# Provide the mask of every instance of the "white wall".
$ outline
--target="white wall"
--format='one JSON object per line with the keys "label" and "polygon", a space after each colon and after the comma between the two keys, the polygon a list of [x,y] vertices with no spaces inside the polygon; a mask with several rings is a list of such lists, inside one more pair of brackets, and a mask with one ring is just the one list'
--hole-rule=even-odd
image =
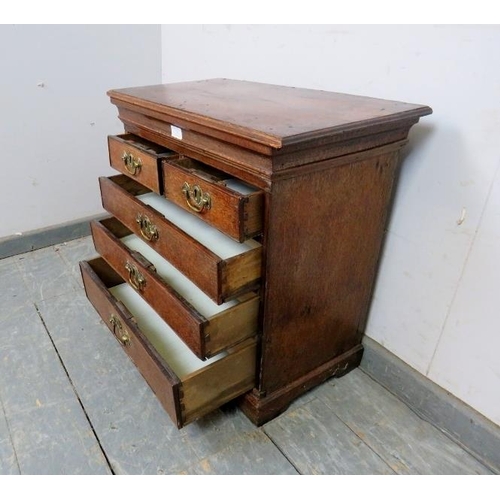
{"label": "white wall", "polygon": [[500,47],[500,28],[484,26],[346,26],[267,25],[184,26],[164,25],[162,29],[163,82],[224,77],[345,92],[430,105],[435,113],[421,120],[411,132],[368,326],[367,334],[415,368],[495,422],[500,425],[500,266],[500,176],[496,175],[500,165],[500,65],[496,64]]}
{"label": "white wall", "polygon": [[117,117],[116,108],[109,103],[106,91],[112,88],[159,83],[161,78],[161,26],[71,26],[1,25],[0,29],[1,63],[0,92],[0,149],[1,153],[0,212],[0,237],[65,222],[103,212],[100,201],[97,176],[109,174],[106,139],[108,134],[121,132],[123,128]]}

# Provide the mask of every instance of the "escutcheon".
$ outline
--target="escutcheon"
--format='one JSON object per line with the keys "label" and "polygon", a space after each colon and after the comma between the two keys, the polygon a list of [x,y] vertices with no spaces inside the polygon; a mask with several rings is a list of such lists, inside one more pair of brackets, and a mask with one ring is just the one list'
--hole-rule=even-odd
{"label": "escutcheon", "polygon": [[135,265],[130,263],[131,262],[126,262],[125,267],[129,274],[129,282],[133,288],[139,291],[143,291],[143,290],[146,285],[146,279],[144,276]]}
{"label": "escutcheon", "polygon": [[120,320],[116,315],[112,314],[111,315],[109,320],[113,328],[113,332],[115,336],[122,346],[126,346],[130,345],[130,337],[128,332],[124,329]]}
{"label": "escutcheon", "polygon": [[159,236],[158,231],[156,225],[152,223],[148,216],[139,213],[136,218],[136,222],[139,226],[141,234],[146,241],[152,241],[157,240]]}
{"label": "escutcheon", "polygon": [[182,188],[182,192],[185,196],[187,205],[194,211],[198,213],[211,209],[211,197],[209,193],[203,192],[202,188],[196,184],[192,188],[188,182],[184,182]]}
{"label": "escutcheon", "polygon": [[134,157],[130,152],[123,151],[122,158],[125,167],[128,172],[132,175],[137,175],[142,167],[142,159]]}

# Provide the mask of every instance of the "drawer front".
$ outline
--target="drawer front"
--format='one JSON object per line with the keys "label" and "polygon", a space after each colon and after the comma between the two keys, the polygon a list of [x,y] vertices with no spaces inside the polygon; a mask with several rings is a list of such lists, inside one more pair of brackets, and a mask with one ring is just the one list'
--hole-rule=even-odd
{"label": "drawer front", "polygon": [[205,293],[218,304],[228,301],[258,287],[260,280],[262,251],[261,247],[251,249],[242,254],[227,258],[221,258],[167,219],[158,211],[142,202],[137,196],[149,192],[143,186],[124,176],[114,176],[110,178],[99,178],[103,207],[129,229],[144,240],[157,252],[197,285]]}
{"label": "drawer front", "polygon": [[262,231],[263,209],[263,193],[199,162],[191,159],[183,158],[171,158],[163,161],[163,186],[164,196],[179,206],[192,213],[237,241],[241,242],[259,235]]}
{"label": "drawer front", "polygon": [[125,134],[114,136],[108,136],[108,144],[110,165],[117,170],[128,176],[133,178],[156,193],[162,193],[161,168],[161,159],[172,156],[177,156],[174,152],[138,137],[131,134]]}
{"label": "drawer front", "polygon": [[131,358],[170,416],[179,428],[195,420],[234,398],[252,389],[255,381],[256,342],[252,339],[242,343],[212,363],[205,362],[203,366],[190,373],[183,373],[180,377],[176,372],[165,359],[165,354],[159,355],[162,348],[142,317],[134,317],[130,311],[133,304],[118,300],[109,289],[120,285],[123,281],[106,263],[103,259],[99,258],[91,261],[79,263],[87,296],[105,323]]}
{"label": "drawer front", "polygon": [[179,403],[179,389],[180,381],[177,376],[156,353],[154,348],[147,338],[141,334],[129,311],[109,293],[108,288],[124,282],[102,259],[95,259],[88,262],[81,262],[80,267],[86,295],[104,322],[115,336],[146,379],[172,420],[177,421],[177,417],[180,412]]}
{"label": "drawer front", "polygon": [[[178,271],[173,268],[161,257],[143,243],[116,219],[110,218],[99,222],[93,221],[91,225],[92,234],[96,250],[118,274],[134,288],[155,310],[159,315],[200,359],[211,357],[245,339],[256,335],[259,305],[259,297],[253,293],[248,294],[239,300],[231,301],[231,307],[221,307],[214,304],[205,296],[200,294],[193,284]],[[201,308],[205,307],[205,316],[195,306],[201,301]],[[151,263],[143,254],[147,254],[156,266]],[[136,248],[146,247],[141,254]],[[129,242],[134,239],[135,247]],[[187,300],[182,293],[192,300]]]}

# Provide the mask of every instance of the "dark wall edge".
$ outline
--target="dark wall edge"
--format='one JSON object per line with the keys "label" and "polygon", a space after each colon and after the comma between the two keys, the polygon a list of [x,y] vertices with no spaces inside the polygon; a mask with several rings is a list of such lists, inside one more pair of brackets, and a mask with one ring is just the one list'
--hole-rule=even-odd
{"label": "dark wall edge", "polygon": [[35,250],[56,244],[90,235],[90,221],[104,218],[107,214],[97,214],[88,217],[28,232],[18,235],[8,236],[0,239],[0,259],[1,259]]}
{"label": "dark wall edge", "polygon": [[372,339],[365,337],[363,341],[365,349],[360,367],[366,373],[405,403],[421,417],[432,424],[462,446],[479,460],[495,472],[500,474],[500,427],[485,417],[468,405],[418,372]]}

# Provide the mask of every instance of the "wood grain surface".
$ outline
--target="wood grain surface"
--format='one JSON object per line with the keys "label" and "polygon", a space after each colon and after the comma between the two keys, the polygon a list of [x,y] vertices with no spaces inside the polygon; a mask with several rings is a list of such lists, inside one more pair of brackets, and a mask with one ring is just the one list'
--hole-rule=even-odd
{"label": "wood grain surface", "polygon": [[226,79],[208,80],[148,86],[108,91],[113,102],[128,103],[141,106],[144,110],[150,110],[188,121],[193,129],[202,126],[279,149],[284,145],[308,139],[344,133],[348,130],[372,127],[394,120],[416,118],[431,113],[430,107],[420,105],[331,92]]}

